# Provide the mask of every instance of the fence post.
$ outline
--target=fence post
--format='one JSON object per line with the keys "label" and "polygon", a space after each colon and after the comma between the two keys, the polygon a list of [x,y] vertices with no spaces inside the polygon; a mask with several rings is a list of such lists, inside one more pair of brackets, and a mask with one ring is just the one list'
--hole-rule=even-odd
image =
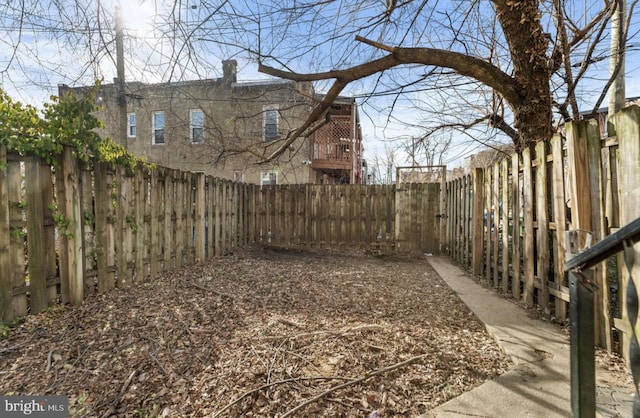
{"label": "fence post", "polygon": [[512,197],[512,256],[511,258],[513,273],[511,288],[513,299],[520,300],[521,264],[520,225],[520,202],[521,188],[519,171],[520,167],[520,157],[517,152],[512,155],[511,167],[512,185],[512,189],[511,193]]}
{"label": "fence post", "polygon": [[29,287],[30,297],[31,313],[39,313],[48,306],[46,286],[46,276],[44,246],[44,227],[43,223],[44,213],[43,203],[41,198],[42,182],[40,174],[40,160],[35,157],[29,157],[25,164],[25,177],[29,179],[25,182],[26,186],[27,208],[27,233],[28,255],[28,268],[30,279],[30,283]]}
{"label": "fence post", "polygon": [[534,205],[531,148],[527,148],[522,151],[523,163],[523,220],[524,224],[523,247],[524,280],[523,299],[527,306],[532,307],[534,301],[535,283],[534,270],[535,266],[534,249],[533,207]]}
{"label": "fence post", "polygon": [[440,185],[440,214],[439,221],[440,225],[439,242],[439,253],[443,255],[443,251],[446,247],[446,231],[448,219],[447,216],[447,207],[446,178],[446,174],[447,170],[445,166],[441,168],[442,174]]}
{"label": "fence post", "polygon": [[501,205],[502,221],[502,251],[501,255],[502,259],[502,273],[501,277],[502,285],[502,290],[504,294],[508,294],[510,290],[510,286],[509,279],[510,275],[509,268],[509,230],[509,193],[508,168],[509,158],[504,158],[500,164],[500,173],[502,189],[500,201]]}
{"label": "fence post", "polygon": [[474,276],[481,276],[483,268],[483,234],[484,236],[483,226],[484,206],[483,208],[484,192],[484,176],[483,169],[477,167],[474,172],[473,181],[473,194],[474,198],[473,207],[473,230],[472,257],[473,267],[472,271]]}
{"label": "fence post", "polygon": [[[566,251],[565,235],[566,227],[566,207],[564,174],[564,163],[562,145],[562,137],[559,135],[554,135],[551,141],[553,160],[552,174],[553,192],[553,215],[556,227],[555,230],[556,239],[555,244],[556,249],[554,261],[555,281],[556,285],[561,286],[565,285],[565,275],[563,266],[565,261]],[[555,316],[561,320],[566,318],[567,303],[557,296],[555,302]]]}
{"label": "fence post", "polygon": [[149,267],[149,271],[152,276],[156,275],[161,269],[162,243],[162,232],[159,220],[161,207],[161,190],[158,172],[158,168],[152,168],[149,173],[150,177],[149,181],[150,185],[149,205],[150,217],[149,227],[150,231],[149,250],[149,256],[150,260]]}
{"label": "fence post", "polygon": [[61,298],[63,303],[68,302],[75,305],[81,304],[84,297],[84,261],[82,248],[83,242],[81,207],[81,198],[80,173],[78,162],[74,157],[71,147],[64,147],[61,166],[61,176],[57,178],[56,186],[58,190],[58,200],[59,210],[64,218],[68,221],[67,234],[59,234],[61,253],[60,271],[61,281]]}
{"label": "fence post", "polygon": [[[602,221],[598,218],[601,214],[601,205],[598,195],[600,162],[599,155],[600,137],[597,121],[592,120],[588,121],[578,121],[567,124],[567,155],[570,177],[571,229],[594,231],[594,240],[602,240],[602,231],[599,226]],[[610,327],[606,319],[602,297],[608,293],[604,287],[608,286],[602,275],[602,267],[597,267],[595,273],[596,284],[600,288],[596,291],[595,318],[596,338],[595,343],[600,346],[611,340],[606,337]]]}
{"label": "fence post", "polygon": [[[620,200],[620,225],[626,225],[636,218],[640,217],[640,106],[631,106],[614,115],[610,118],[615,129],[619,145],[619,153],[618,182],[621,191]],[[637,293],[640,289],[640,242],[636,242],[627,252],[634,255],[633,272],[626,268],[622,268],[622,278],[621,289],[628,289],[625,298],[621,298],[625,303],[622,315],[624,320],[629,325],[630,334],[624,334],[623,348],[631,346],[628,352],[623,352],[632,372],[636,382],[640,380],[640,326],[637,309],[631,309],[630,304],[638,305]],[[636,392],[636,404],[640,403]],[[629,292],[632,288],[636,292]]]}
{"label": "fence post", "polygon": [[205,247],[206,243],[205,236],[205,173],[196,173],[196,204],[195,213],[196,217],[195,221],[196,259],[199,261],[204,261],[205,257]]}
{"label": "fence post", "polygon": [[486,245],[483,252],[483,259],[485,266],[484,279],[487,284],[491,284],[493,262],[492,264],[492,239],[493,235],[492,226],[493,221],[492,216],[492,210],[491,206],[492,200],[492,175],[493,171],[490,166],[484,168],[484,201],[485,231],[485,236],[484,236]]}
{"label": "fence post", "polygon": [[[146,231],[146,227],[144,223],[145,197],[146,195],[146,184],[144,180],[144,173],[142,164],[138,164],[135,170],[134,180],[135,188],[134,208],[135,214],[135,228],[134,232],[135,238],[135,282],[141,282],[144,280],[146,275],[144,269],[144,258],[145,254],[144,247],[144,236]],[[177,246],[177,251],[180,251],[180,246]]]}
{"label": "fence post", "polygon": [[545,141],[539,141],[535,146],[537,164],[535,181],[536,193],[536,219],[537,223],[536,240],[536,246],[538,250],[537,259],[537,275],[540,281],[540,290],[538,294],[538,304],[542,309],[544,313],[549,313],[549,302],[550,298],[548,284],[550,257],[551,249],[548,236],[549,231],[548,218],[548,204],[549,200],[547,186],[547,164],[546,160],[547,154],[547,145]]}
{"label": "fence post", "polygon": [[12,296],[13,286],[11,272],[10,245],[10,228],[9,207],[7,169],[6,147],[0,143],[0,321],[11,321],[13,318],[13,305]]}
{"label": "fence post", "polygon": [[106,163],[97,163],[94,167],[94,190],[95,212],[95,232],[97,259],[98,291],[100,294],[106,292],[114,288],[115,284],[113,273],[109,269],[115,260],[113,247],[112,230],[113,226],[110,219],[110,215],[112,206],[112,192]]}

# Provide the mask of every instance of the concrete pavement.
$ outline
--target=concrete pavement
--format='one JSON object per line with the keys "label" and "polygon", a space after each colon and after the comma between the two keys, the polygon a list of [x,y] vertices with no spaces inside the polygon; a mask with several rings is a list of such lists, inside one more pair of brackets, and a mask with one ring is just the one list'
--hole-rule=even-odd
{"label": "concrete pavement", "polygon": [[[421,417],[571,417],[570,388],[570,347],[568,337],[553,325],[541,320],[530,318],[527,312],[513,302],[481,286],[446,257],[429,257],[429,263],[485,325],[488,331],[515,363],[510,371],[434,409]],[[606,370],[596,368],[596,391],[597,417],[632,417],[633,387],[612,387]]]}

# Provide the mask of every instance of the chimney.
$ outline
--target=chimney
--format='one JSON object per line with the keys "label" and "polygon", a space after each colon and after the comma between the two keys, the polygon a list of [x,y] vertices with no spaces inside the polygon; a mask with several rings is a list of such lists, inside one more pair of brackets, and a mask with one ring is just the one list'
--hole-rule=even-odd
{"label": "chimney", "polygon": [[223,81],[227,83],[233,83],[237,82],[237,60],[222,60],[223,70]]}
{"label": "chimney", "polygon": [[69,89],[69,86],[66,84],[58,84],[58,95],[59,97],[63,97]]}

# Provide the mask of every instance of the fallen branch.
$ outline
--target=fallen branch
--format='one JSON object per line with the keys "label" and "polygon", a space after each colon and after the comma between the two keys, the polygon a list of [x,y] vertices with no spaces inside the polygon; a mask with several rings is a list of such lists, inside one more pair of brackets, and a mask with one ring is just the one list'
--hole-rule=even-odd
{"label": "fallen branch", "polygon": [[279,418],[285,418],[290,416],[304,408],[310,404],[319,400],[340,389],[362,382],[379,375],[411,364],[428,356],[430,354],[425,354],[413,357],[404,361],[384,368],[368,374],[360,378],[335,386],[316,396],[304,402],[284,414]]}
{"label": "fallen branch", "polygon": [[47,364],[45,372],[47,372],[46,373],[50,371],[52,363],[52,356],[54,351],[53,349],[49,351],[47,358]]}
{"label": "fallen branch", "polygon": [[2,354],[6,352],[15,351],[20,348],[27,344],[18,344],[16,345],[4,348],[0,348],[0,354]]}
{"label": "fallen branch", "polygon": [[285,325],[291,326],[300,329],[304,329],[304,326],[293,321],[289,320],[285,318],[278,318],[277,321]]}
{"label": "fallen branch", "polygon": [[367,412],[369,411],[356,404],[348,404],[348,403],[336,398],[327,398],[328,401],[332,402],[337,403],[347,408],[347,410],[351,410],[356,409],[362,412]]}
{"label": "fallen branch", "polygon": [[169,376],[169,374],[168,372],[159,361],[152,353],[147,353],[152,360],[156,363],[161,370],[165,376]]}
{"label": "fallen branch", "polygon": [[366,348],[367,347],[375,351],[384,351],[385,349],[384,347],[368,344],[366,344]]}
{"label": "fallen branch", "polygon": [[131,383],[134,377],[138,370],[133,370],[121,388],[118,395],[106,412],[100,418],[107,418],[114,414],[118,405],[122,400],[127,389]]}
{"label": "fallen branch", "polygon": [[283,384],[301,381],[316,380],[353,380],[349,378],[331,376],[327,377],[319,376],[312,376],[310,377],[304,377],[287,379],[273,382],[264,385],[254,389],[248,391],[244,393],[239,397],[228,404],[223,408],[212,415],[211,418],[215,418],[219,416],[228,409],[243,399],[252,394],[271,387]]}
{"label": "fallen branch", "polygon": [[186,284],[201,290],[215,294],[219,296],[224,299],[225,298],[231,300],[235,299],[233,297],[227,294],[219,292],[209,287],[203,286],[188,280],[182,279],[177,279],[180,281]]}
{"label": "fallen branch", "polygon": [[198,328],[194,327],[190,327],[188,328],[190,332],[198,334],[213,334],[217,332],[216,330],[210,329]]}
{"label": "fallen branch", "polygon": [[328,330],[318,331],[306,333],[297,334],[292,336],[284,335],[286,336],[276,336],[262,337],[262,339],[270,340],[284,338],[290,340],[309,336],[313,336],[325,334],[337,336],[343,336],[349,333],[354,332],[360,331],[365,332],[376,331],[380,331],[384,329],[383,325],[373,324],[365,324],[356,326],[352,327],[349,327],[337,330]]}

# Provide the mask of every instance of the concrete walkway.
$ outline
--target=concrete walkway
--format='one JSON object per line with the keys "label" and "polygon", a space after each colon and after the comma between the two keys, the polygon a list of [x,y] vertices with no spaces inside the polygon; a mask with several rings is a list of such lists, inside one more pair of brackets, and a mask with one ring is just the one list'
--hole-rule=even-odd
{"label": "concrete walkway", "polygon": [[[551,324],[529,317],[527,312],[508,299],[502,297],[478,284],[466,273],[444,257],[429,257],[430,264],[486,326],[487,330],[515,363],[510,371],[444,404],[421,417],[567,417],[571,417],[570,388],[570,349],[568,337]],[[597,417],[632,417],[632,389],[612,387],[607,382],[608,376],[606,370],[596,370],[597,395]]]}

